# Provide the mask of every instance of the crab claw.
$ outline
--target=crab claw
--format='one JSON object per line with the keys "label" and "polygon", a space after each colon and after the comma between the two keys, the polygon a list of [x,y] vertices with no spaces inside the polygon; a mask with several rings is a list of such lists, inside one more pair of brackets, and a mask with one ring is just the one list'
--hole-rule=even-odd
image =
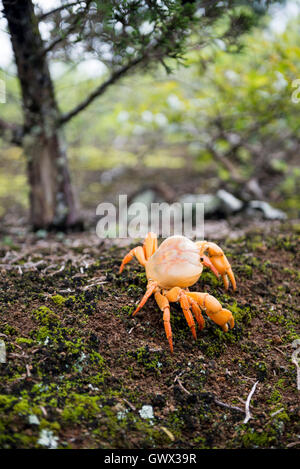
{"label": "crab claw", "polygon": [[[221,248],[217,244],[210,242],[203,241],[196,243],[200,249],[200,253],[201,257],[206,258],[203,253],[207,252],[209,257],[208,258],[214,268],[222,277],[226,291],[229,287],[229,279],[231,282],[232,286],[235,291],[236,287],[236,283],[234,275],[230,264],[226,256]],[[203,262],[204,265],[208,265],[208,261],[205,259],[205,262]]]}
{"label": "crab claw", "polygon": [[234,327],[234,319],[232,313],[228,310],[223,308],[217,299],[211,295],[207,293],[193,292],[186,292],[186,294],[194,300],[195,300],[202,310],[206,311],[206,313],[217,325],[221,326],[224,332],[227,332],[229,329]]}
{"label": "crab claw", "polygon": [[228,332],[230,326],[231,330],[234,326],[234,319],[232,314],[229,310],[225,309],[221,309],[218,313],[215,314],[210,316],[213,321],[220,326],[221,326],[224,332]]}
{"label": "crab claw", "polygon": [[206,265],[204,266],[209,267],[216,276],[217,277],[219,277],[219,273],[217,269],[215,267],[211,261],[208,256],[204,255],[201,256],[203,265]]}

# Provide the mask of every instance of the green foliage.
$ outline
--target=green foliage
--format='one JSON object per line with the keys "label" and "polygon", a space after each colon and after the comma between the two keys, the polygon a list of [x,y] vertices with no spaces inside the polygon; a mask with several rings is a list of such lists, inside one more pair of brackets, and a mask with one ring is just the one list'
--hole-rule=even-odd
{"label": "green foliage", "polygon": [[[111,88],[85,111],[70,122],[66,130],[72,169],[82,194],[83,204],[98,202],[102,187],[98,177],[86,186],[83,174],[107,169],[117,166],[133,167],[137,164],[153,167],[178,168],[188,165],[201,172],[213,169],[218,177],[228,183],[232,183],[233,173],[215,158],[216,154],[229,160],[242,180],[255,177],[268,186],[267,196],[292,215],[297,217],[300,203],[298,187],[300,174],[297,151],[299,120],[299,105],[291,101],[293,80],[300,76],[298,34],[299,18],[295,17],[281,34],[270,29],[268,17],[260,24],[256,21],[263,2],[254,2],[251,9],[248,2],[232,2],[235,7],[228,16],[228,2],[211,3],[204,13],[193,6],[176,1],[150,2],[106,2],[96,3],[93,21],[99,25],[99,15],[104,25],[99,37],[105,36],[107,46],[96,53],[110,71],[135,57],[162,34],[166,35],[158,58],[155,62],[155,77],[149,68]],[[88,73],[88,67],[78,67],[58,54],[54,65],[61,71],[54,85],[61,110],[67,111],[72,103],[83,101],[99,83],[99,78],[92,78]],[[18,206],[27,207],[27,190],[23,155],[13,147],[2,151],[2,161],[5,172],[0,178],[0,214],[13,202]],[[5,117],[20,122],[20,112],[15,100],[9,99],[5,106]],[[18,95],[17,79],[7,76],[6,81],[9,94]],[[166,30],[167,24],[177,23],[171,38]],[[174,58],[181,58],[183,66],[175,68]],[[155,31],[145,33],[144,25],[153,25]],[[236,39],[242,31],[244,35],[237,48]],[[87,40],[82,31],[78,35],[78,40]],[[172,74],[166,75],[164,70],[172,68]],[[275,184],[269,183],[269,179],[274,176]],[[57,26],[62,21],[59,12]],[[123,23],[126,16],[129,28]]]}
{"label": "green foliage", "polygon": [[[265,185],[271,177],[276,176],[275,186],[271,184],[266,196],[277,201],[278,206],[297,216],[299,208],[299,194],[296,189],[299,182],[300,170],[296,155],[299,121],[298,105],[292,102],[292,81],[300,76],[299,63],[300,50],[297,44],[298,19],[294,18],[284,32],[280,34],[268,29],[267,20],[263,30],[257,28],[244,38],[244,48],[239,55],[228,53],[228,43],[224,40],[215,41],[200,51],[194,50],[185,54],[185,63],[189,68],[180,68],[167,78],[161,72],[156,79],[148,75],[138,78],[138,87],[134,87],[134,93],[130,92],[131,79],[104,97],[101,104],[95,103],[89,112],[98,116],[81,139],[81,145],[72,150],[74,166],[89,164],[90,141],[102,148],[94,153],[93,160],[97,168],[107,168],[116,164],[133,166],[137,161],[145,166],[168,167],[184,167],[186,158],[199,171],[215,168],[220,179],[231,182],[234,175],[215,158],[216,154],[230,160],[240,178],[255,177]],[[68,129],[70,141],[76,138],[85,122],[85,116],[80,116],[70,124]]]}

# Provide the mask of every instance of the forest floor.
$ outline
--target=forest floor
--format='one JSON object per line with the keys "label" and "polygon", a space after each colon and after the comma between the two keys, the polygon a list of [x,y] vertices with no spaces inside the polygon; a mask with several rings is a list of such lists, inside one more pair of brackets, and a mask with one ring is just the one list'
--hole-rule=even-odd
{"label": "forest floor", "polygon": [[[295,343],[300,334],[299,313],[299,275],[300,260],[298,250],[300,227],[299,223],[274,224],[267,233],[261,228],[253,228],[244,235],[218,240],[231,262],[238,284],[237,292],[225,291],[220,281],[206,271],[195,286],[195,290],[209,292],[234,314],[236,326],[226,334],[207,317],[204,329],[194,342],[178,304],[172,304],[171,319],[174,341],[174,355],[170,353],[164,330],[162,316],[152,297],[138,315],[132,318],[131,314],[145,291],[146,279],[143,268],[133,261],[120,276],[117,270],[128,247],[101,241],[93,234],[51,235],[39,240],[35,235],[12,234],[3,237],[0,246],[0,338],[6,345],[6,362],[0,364],[0,448],[7,448],[204,448],[300,448],[299,421],[300,409],[295,366],[291,359]],[[250,404],[251,419],[245,424],[245,401],[257,382]]]}

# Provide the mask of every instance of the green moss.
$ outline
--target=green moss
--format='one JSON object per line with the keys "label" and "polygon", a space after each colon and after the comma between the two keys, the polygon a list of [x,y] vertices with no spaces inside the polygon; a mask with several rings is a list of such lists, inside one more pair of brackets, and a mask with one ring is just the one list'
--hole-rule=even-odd
{"label": "green moss", "polygon": [[42,306],[37,309],[33,311],[33,317],[45,326],[49,326],[58,325],[60,324],[59,316],[47,307],[46,306]]}
{"label": "green moss", "polygon": [[282,409],[278,409],[279,412],[274,416],[273,415],[276,410],[274,410],[270,413],[270,417],[274,419],[273,420],[281,422],[290,422],[290,417],[287,412],[283,407]]}
{"label": "green moss", "polygon": [[218,278],[211,272],[207,271],[204,271],[201,275],[200,279],[200,283],[203,285],[206,284],[211,286],[212,287],[218,287],[220,283]]}
{"label": "green moss", "polygon": [[128,316],[130,316],[134,311],[136,307],[133,305],[134,306],[125,305],[124,307],[123,305],[120,311],[124,313]]}
{"label": "green moss", "polygon": [[17,334],[17,332],[16,328],[8,324],[6,324],[2,329],[4,334],[8,336],[13,336]]}
{"label": "green moss", "polygon": [[14,407],[13,406],[18,400],[15,396],[5,395],[0,395],[0,407],[4,410],[9,410],[10,407]]}
{"label": "green moss", "polygon": [[16,339],[16,343],[20,345],[26,345],[30,346],[34,345],[35,341],[29,338],[19,337]]}
{"label": "green moss", "polygon": [[63,295],[56,294],[51,297],[51,299],[53,302],[55,304],[59,306],[63,306],[65,304],[66,300],[67,299],[62,296]]}
{"label": "green moss", "polygon": [[247,304],[241,305],[238,304],[237,299],[232,302],[232,298],[231,301],[227,303],[225,307],[229,309],[232,313],[234,317],[236,325],[241,327],[242,325],[246,325],[250,324],[252,317],[253,313],[256,311],[255,306],[256,305],[251,305]]}
{"label": "green moss", "polygon": [[255,251],[264,248],[264,242],[262,238],[261,234],[257,234],[253,235],[249,235],[246,239],[246,244],[249,251]]}
{"label": "green moss", "polygon": [[249,278],[251,279],[253,275],[253,269],[250,265],[246,264],[242,265],[244,266],[239,266],[239,272],[247,278]]}
{"label": "green moss", "polygon": [[19,398],[7,395],[0,395],[0,408],[4,415],[5,412],[9,411],[10,419],[12,415],[24,416],[28,416],[32,414],[38,415],[42,415],[42,411],[31,399],[28,393],[24,391]]}
{"label": "green moss", "polygon": [[77,299],[75,295],[69,295],[66,299],[65,297],[64,305],[68,307],[71,306],[75,305],[77,301]]}
{"label": "green moss", "polygon": [[137,295],[141,295],[144,291],[144,290],[140,285],[130,284],[127,289],[127,291],[129,295],[133,293],[134,294],[137,296]]}
{"label": "green moss", "polygon": [[262,431],[257,431],[252,428],[250,428],[247,432],[243,434],[242,439],[242,443],[244,448],[270,448],[276,441],[276,435],[274,431],[275,430],[270,429],[266,432]]}
{"label": "green moss", "polygon": [[209,449],[209,445],[207,443],[206,438],[202,436],[199,436],[193,439],[193,447],[196,449]]}
{"label": "green moss", "polygon": [[255,367],[258,379],[260,380],[258,381],[262,381],[266,379],[268,372],[268,367],[266,363],[264,362],[257,362],[256,364],[255,362]]}
{"label": "green moss", "polygon": [[80,423],[81,420],[89,420],[96,417],[99,414],[101,405],[99,401],[99,397],[96,396],[80,395],[72,393],[66,401],[66,404],[62,412],[61,416],[63,421],[68,422]]}
{"label": "green moss", "polygon": [[162,356],[161,352],[150,352],[148,347],[146,346],[147,347],[142,347],[132,352],[128,352],[128,356],[134,358],[138,364],[142,365],[145,371],[155,372],[159,374],[161,369],[163,365],[162,360]]}
{"label": "green moss", "polygon": [[283,392],[286,386],[286,380],[284,379],[279,379],[275,384],[273,387],[270,397],[268,397],[267,402],[272,406],[272,410],[274,411],[279,407],[281,407],[281,403],[283,400]]}

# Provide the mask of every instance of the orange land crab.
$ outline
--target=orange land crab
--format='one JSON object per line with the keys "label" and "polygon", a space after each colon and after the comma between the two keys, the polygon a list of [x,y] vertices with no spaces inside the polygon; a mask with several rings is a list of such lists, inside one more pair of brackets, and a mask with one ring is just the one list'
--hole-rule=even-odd
{"label": "orange land crab", "polygon": [[197,282],[202,272],[204,265],[210,268],[216,276],[222,275],[225,289],[229,289],[229,279],[235,291],[236,281],[230,265],[221,248],[214,243],[205,241],[194,242],[183,236],[172,236],[164,240],[158,249],[156,234],[149,232],[142,246],[135,247],[125,256],[120,267],[120,274],[125,265],[131,261],[134,256],[145,268],[148,281],[146,293],[133,314],[134,315],[140,310],[153,293],[156,301],[163,314],[164,327],[172,354],[173,352],[172,332],[170,322],[170,302],[179,301],[184,314],[193,336],[196,340],[196,331],[193,313],[201,331],[205,323],[201,311],[205,311],[210,318],[217,324],[221,326],[224,332],[228,332],[228,326],[234,328],[234,319],[232,313],[228,310],[223,308],[217,299],[207,293],[191,292],[188,288]]}

